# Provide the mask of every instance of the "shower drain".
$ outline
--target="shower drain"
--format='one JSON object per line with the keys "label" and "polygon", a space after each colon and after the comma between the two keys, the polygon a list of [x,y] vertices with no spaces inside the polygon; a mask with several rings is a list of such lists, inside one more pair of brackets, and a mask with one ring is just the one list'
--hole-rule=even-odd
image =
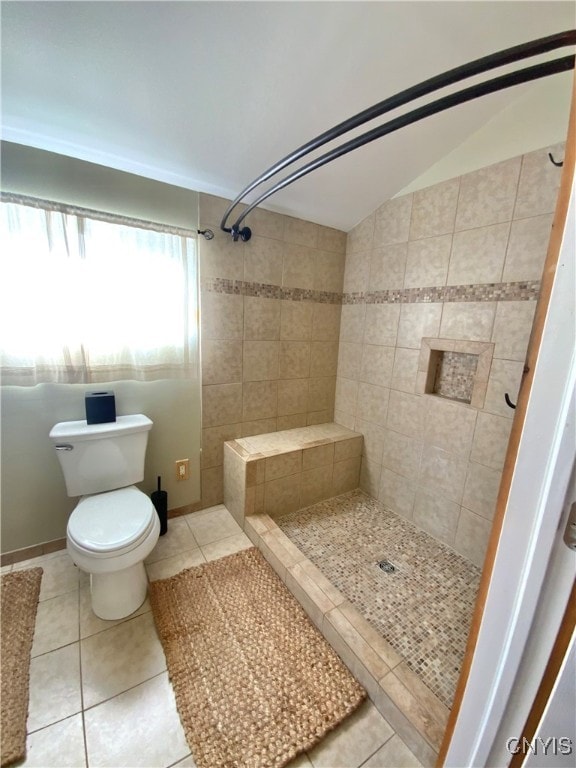
{"label": "shower drain", "polygon": [[396,568],[391,562],[385,559],[381,560],[377,564],[380,569],[386,573],[391,573],[395,572]]}

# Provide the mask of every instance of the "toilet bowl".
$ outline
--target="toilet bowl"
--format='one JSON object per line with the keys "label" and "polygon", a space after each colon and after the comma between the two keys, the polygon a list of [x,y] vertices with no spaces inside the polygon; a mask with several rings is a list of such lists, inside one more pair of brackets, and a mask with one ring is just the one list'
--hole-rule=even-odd
{"label": "toilet bowl", "polygon": [[76,565],[90,575],[92,610],[101,618],[110,620],[124,618],[138,609],[146,598],[148,583],[143,561],[156,545],[160,532],[160,523],[151,499],[133,484],[143,480],[145,451],[152,421],[142,414],[118,417],[114,422],[88,425],[86,421],[61,422],[53,427],[50,433],[64,476],[68,496],[82,496],[69,519],[67,527],[67,550]]}
{"label": "toilet bowl", "polygon": [[134,486],[82,497],[69,519],[67,529],[67,550],[74,563],[82,570],[90,574],[92,601],[92,608],[95,614],[104,619],[119,619],[131,614],[139,608],[146,598],[148,583],[143,561],[151,552],[159,538],[160,526],[156,510],[148,497]]}

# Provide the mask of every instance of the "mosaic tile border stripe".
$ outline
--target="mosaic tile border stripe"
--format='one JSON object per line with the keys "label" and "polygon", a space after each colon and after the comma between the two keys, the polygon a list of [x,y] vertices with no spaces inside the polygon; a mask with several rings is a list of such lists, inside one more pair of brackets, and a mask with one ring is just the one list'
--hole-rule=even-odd
{"label": "mosaic tile border stripe", "polygon": [[540,281],[524,281],[518,282],[443,286],[389,290],[343,294],[342,304],[422,303],[502,301],[534,301],[538,299],[540,288]]}
{"label": "mosaic tile border stripe", "polygon": [[537,301],[540,289],[540,281],[529,281],[502,283],[456,285],[349,293],[340,293],[289,287],[283,287],[278,285],[220,278],[207,278],[202,280],[202,290],[213,293],[295,301],[350,305],[361,304],[470,302],[505,301]]}
{"label": "mosaic tile border stripe", "polygon": [[277,285],[220,278],[208,278],[201,281],[202,289],[209,292],[223,294],[297,301],[304,301],[331,304],[342,304],[342,293],[278,286]]}

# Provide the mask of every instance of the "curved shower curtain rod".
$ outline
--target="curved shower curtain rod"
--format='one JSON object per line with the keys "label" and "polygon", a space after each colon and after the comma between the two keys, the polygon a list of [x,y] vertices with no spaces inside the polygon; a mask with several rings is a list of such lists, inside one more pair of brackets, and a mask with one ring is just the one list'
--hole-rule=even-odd
{"label": "curved shower curtain rod", "polygon": [[220,225],[221,230],[231,234],[234,241],[251,239],[250,227],[239,227],[250,212],[271,195],[321,166],[374,140],[427,117],[479,97],[523,83],[573,69],[575,65],[575,55],[562,57],[495,78],[443,97],[382,124],[320,156],[282,179],[262,194],[246,208],[231,227],[227,227],[227,220],[233,210],[249,193],[286,167],[318,148],[357,127],[383,114],[432,92],[495,68],[567,46],[576,45],[576,30],[568,30],[491,54],[433,77],[388,98],[342,122],[303,145],[273,165],[242,190],[227,208]]}

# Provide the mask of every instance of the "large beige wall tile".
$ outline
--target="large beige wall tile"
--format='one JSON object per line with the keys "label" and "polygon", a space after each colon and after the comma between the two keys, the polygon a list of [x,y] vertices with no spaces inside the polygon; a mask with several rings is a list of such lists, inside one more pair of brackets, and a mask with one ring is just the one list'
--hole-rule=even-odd
{"label": "large beige wall tile", "polygon": [[332,495],[339,495],[355,489],[359,487],[360,469],[361,463],[361,459],[358,455],[358,457],[346,459],[341,461],[335,462],[333,466],[332,487]]}
{"label": "large beige wall tile", "polygon": [[382,464],[386,468],[397,474],[412,480],[418,475],[423,446],[423,442],[419,439],[403,435],[392,430],[385,430],[384,436]]}
{"label": "large beige wall tile", "polygon": [[413,521],[421,528],[436,538],[451,546],[454,544],[457,525],[460,513],[460,506],[450,500],[418,490],[416,494],[413,515]]}
{"label": "large beige wall tile", "polygon": [[359,384],[357,381],[348,379],[341,377],[337,377],[336,382],[335,405],[335,409],[343,414],[349,414],[353,416],[356,414],[357,408],[358,392]]}
{"label": "large beige wall tile", "polygon": [[523,363],[519,361],[493,359],[484,404],[484,410],[496,414],[512,419],[515,412],[507,404],[505,400],[505,392],[508,394],[513,403],[516,403],[523,373]]}
{"label": "large beige wall tile", "polygon": [[307,470],[302,473],[301,488],[301,506],[306,507],[328,498],[332,495],[332,477],[328,467],[323,466]]}
{"label": "large beige wall tile", "polygon": [[360,251],[367,251],[371,249],[373,245],[373,241],[375,217],[375,213],[371,213],[348,233],[347,238],[346,252],[347,256],[352,253]]}
{"label": "large beige wall tile", "polygon": [[306,378],[310,376],[310,342],[298,341],[281,341],[280,345],[279,374],[280,379],[297,378]]}
{"label": "large beige wall tile", "polygon": [[415,240],[450,233],[454,230],[460,183],[460,178],[455,178],[415,192],[413,198],[410,232],[410,239]]}
{"label": "large beige wall tile", "polygon": [[427,444],[432,445],[447,451],[456,453],[464,457],[468,455],[472,446],[477,415],[477,410],[451,401],[433,396],[425,396],[427,400],[427,409],[424,439]]}
{"label": "large beige wall tile", "polygon": [[313,303],[313,310],[312,333],[312,340],[317,341],[339,341],[341,311],[341,307],[339,304]]}
{"label": "large beige wall tile", "polygon": [[503,466],[512,423],[511,419],[483,412],[479,412],[470,459],[493,469],[501,470]]}
{"label": "large beige wall tile", "polygon": [[306,289],[313,289],[315,273],[315,250],[301,245],[296,245],[289,243],[284,243],[283,254],[283,270],[282,285],[286,287],[290,287]]}
{"label": "large beige wall tile", "polygon": [[315,223],[297,218],[286,216],[284,219],[284,231],[283,238],[285,242],[305,246],[311,248],[318,248],[318,231],[319,227]]}
{"label": "large beige wall tile", "polygon": [[357,417],[354,429],[363,435],[362,448],[362,455],[366,457],[370,462],[380,464],[382,463],[382,459],[384,439],[384,427],[378,425],[372,422],[365,421]]}
{"label": "large beige wall tile", "polygon": [[336,376],[338,360],[338,341],[324,342],[312,341],[310,347],[311,358],[310,361],[310,377]]}
{"label": "large beige wall tile", "polygon": [[461,503],[466,477],[467,470],[469,462],[458,455],[430,445],[425,445],[423,450],[418,481],[419,486],[422,490],[431,495],[437,495],[459,504]]}
{"label": "large beige wall tile", "polygon": [[482,567],[492,526],[491,522],[477,515],[463,507],[460,516],[454,544],[456,549],[476,565]]}
{"label": "large beige wall tile", "polygon": [[302,469],[302,450],[283,452],[275,456],[270,456],[265,459],[265,482],[292,475],[301,473]]}
{"label": "large beige wall tile", "polygon": [[357,378],[361,368],[363,351],[363,345],[349,342],[341,342],[339,345],[339,351],[337,375],[347,378]]}
{"label": "large beige wall tile", "polygon": [[512,223],[503,276],[504,282],[541,280],[544,263],[547,253],[551,233],[553,214],[547,214],[540,216],[517,220]]}
{"label": "large beige wall tile", "polygon": [[363,340],[365,344],[373,344],[394,347],[396,343],[401,312],[401,306],[398,304],[369,304],[366,306],[365,325],[365,330]]}
{"label": "large beige wall tile", "polygon": [[333,464],[334,458],[334,443],[332,442],[326,444],[303,449],[303,470],[305,471]]}
{"label": "large beige wall tile", "polygon": [[239,243],[234,243],[228,235],[218,230],[212,240],[208,241],[204,239],[199,240],[200,274],[202,279],[209,277],[216,277],[234,280],[244,280],[244,264],[243,257],[246,249],[236,247]]}
{"label": "large beige wall tile", "polygon": [[383,466],[382,468],[378,498],[386,508],[400,515],[409,520],[412,520],[416,493],[416,482],[412,479],[402,476]]}
{"label": "large beige wall tile", "polygon": [[361,463],[359,486],[363,491],[373,498],[377,499],[379,491],[382,468],[380,464],[368,461],[363,455]]}
{"label": "large beige wall tile", "polygon": [[412,437],[423,437],[426,418],[426,400],[423,396],[391,390],[389,399],[386,426],[390,429]]}
{"label": "large beige wall tile", "polygon": [[202,348],[202,381],[203,385],[240,382],[242,378],[242,344],[235,340],[219,340],[205,339]]}
{"label": "large beige wall tile", "polygon": [[276,430],[284,430],[298,428],[306,426],[308,422],[306,413],[297,413],[299,414],[280,415],[278,416]]}
{"label": "large beige wall tile", "polygon": [[345,257],[344,253],[334,253],[323,251],[317,251],[315,262],[315,269],[314,288],[317,290],[342,294],[345,266]]}
{"label": "large beige wall tile", "polygon": [[202,430],[202,451],[201,462],[202,468],[207,468],[223,464],[223,446],[224,442],[241,437],[241,423],[236,423],[212,427],[207,427]]}
{"label": "large beige wall tile", "polygon": [[370,273],[369,290],[374,291],[401,289],[404,285],[404,280],[406,265],[408,246],[407,242],[406,243],[390,244],[381,248],[376,248],[371,251],[370,266]]}
{"label": "large beige wall tile", "polygon": [[501,282],[504,262],[510,229],[509,221],[504,223],[458,232],[454,234],[447,284],[452,285],[491,283]]}
{"label": "large beige wall tile", "polygon": [[[256,208],[251,211],[244,221],[252,228],[252,231],[265,238],[270,238],[278,240],[282,240],[284,236],[284,232],[286,216],[266,210],[262,208]],[[253,235],[250,242],[254,239]]]}
{"label": "large beige wall tile", "polygon": [[456,231],[465,230],[511,220],[514,207],[521,162],[521,157],[504,161],[465,175],[461,177],[460,190],[455,226]]}
{"label": "large beige wall tile", "polygon": [[493,519],[501,478],[501,471],[484,466],[471,461],[468,466],[467,474],[462,501],[464,507],[489,520]]}
{"label": "large beige wall tile", "polygon": [[264,490],[264,511],[272,517],[294,511],[300,508],[301,475],[293,475],[266,482]]}
{"label": "large beige wall tile", "polygon": [[491,341],[497,302],[456,302],[444,304],[440,329],[440,338],[480,341]]}
{"label": "large beige wall tile", "polygon": [[495,344],[494,357],[503,359],[524,361],[525,359],[536,306],[536,301],[510,301],[508,302],[499,302],[496,309],[494,325],[491,339]]}
{"label": "large beige wall tile", "polygon": [[408,241],[409,236],[411,212],[412,208],[412,195],[405,195],[400,197],[391,199],[386,202],[376,210],[375,215],[374,235],[373,242],[376,248],[384,246],[388,244],[404,242]]}
{"label": "large beige wall tile", "polygon": [[258,381],[278,379],[279,375],[279,364],[280,346],[281,342],[277,341],[245,341],[243,347],[243,381]]}
{"label": "large beige wall tile", "polygon": [[328,376],[330,377],[312,378],[309,379],[309,385],[307,407],[307,411],[312,412],[327,410],[333,410],[335,402],[335,394],[336,376]]}
{"label": "large beige wall tile", "polygon": [[277,381],[255,381],[243,383],[242,410],[242,421],[252,421],[261,419],[265,419],[277,416],[278,394],[278,385]]}
{"label": "large beige wall tile", "polygon": [[243,336],[243,297],[238,295],[227,295],[202,291],[201,298],[201,313],[202,339],[234,339],[241,340]]}
{"label": "large beige wall tile", "polygon": [[206,469],[202,469],[201,474],[201,481],[202,505],[205,507],[210,507],[222,502],[224,497],[224,489],[223,466],[218,466]]}
{"label": "large beige wall tile", "polygon": [[446,284],[452,241],[452,234],[448,234],[414,241],[409,243],[408,248],[404,285],[406,288],[419,287],[442,286]]}
{"label": "large beige wall tile", "polygon": [[371,251],[360,251],[348,253],[346,257],[343,284],[343,292],[348,293],[359,293],[367,290],[369,283],[371,255]]}
{"label": "large beige wall tile", "polygon": [[564,142],[528,154],[523,157],[514,216],[515,219],[554,212],[561,178],[561,168],[555,167],[548,158],[548,152],[552,153],[556,160],[564,160]]}
{"label": "large beige wall tile", "polygon": [[244,340],[276,340],[280,338],[280,319],[281,303],[279,299],[272,299],[256,297],[245,297],[244,304]]}
{"label": "large beige wall tile", "polygon": [[334,421],[334,409],[326,410],[307,413],[306,424],[309,426],[314,425],[318,425]]}
{"label": "large beige wall tile", "polygon": [[345,254],[346,248],[347,233],[337,229],[324,226],[318,225],[318,240],[317,247],[321,250],[339,254]]}
{"label": "large beige wall tile", "polygon": [[263,283],[267,285],[282,285],[282,265],[284,248],[280,241],[253,234],[249,241],[244,257],[244,280],[253,283]]}
{"label": "large beige wall tile", "polygon": [[392,347],[364,344],[362,350],[362,356],[359,377],[361,381],[370,383],[385,387],[389,387],[391,383],[394,360],[395,349]]}
{"label": "large beige wall tile", "polygon": [[209,427],[236,423],[242,421],[242,384],[237,383],[202,386],[202,418],[204,427]]}
{"label": "large beige wall tile", "polygon": [[407,348],[420,349],[422,337],[437,337],[439,333],[442,314],[442,304],[438,303],[401,304],[398,329],[397,346]]}
{"label": "large beige wall tile", "polygon": [[366,305],[362,304],[346,304],[342,306],[341,319],[340,342],[361,343],[364,335],[364,326],[366,311]]}
{"label": "large beige wall tile", "polygon": [[410,393],[415,393],[416,375],[418,370],[419,354],[419,350],[415,349],[407,349],[400,347],[396,347],[393,371],[391,384],[390,388]]}
{"label": "large beige wall tile", "polygon": [[311,339],[312,329],[313,310],[314,304],[306,302],[295,302],[284,299],[281,303],[280,338],[284,340],[306,341]]}
{"label": "large beige wall tile", "polygon": [[336,441],[334,448],[334,461],[338,462],[346,459],[358,457],[362,455],[362,448],[363,440],[361,436],[357,436],[352,438]]}
{"label": "large beige wall tile", "polygon": [[267,417],[258,419],[242,422],[241,427],[241,437],[246,437],[263,434],[267,434],[275,431],[278,429],[276,417]]}
{"label": "large beige wall tile", "polygon": [[[231,202],[231,200],[217,196],[201,192],[199,200],[199,213],[200,221],[204,226],[211,224],[219,226],[224,214]],[[244,204],[240,204],[234,210],[235,215],[239,215],[248,207]]]}
{"label": "large beige wall tile", "polygon": [[357,405],[356,414],[359,419],[377,424],[385,427],[388,410],[388,402],[391,391],[387,388],[362,382],[358,386]]}
{"label": "large beige wall tile", "polygon": [[281,416],[306,413],[308,404],[309,384],[310,379],[288,379],[288,380],[278,380],[278,415]]}

